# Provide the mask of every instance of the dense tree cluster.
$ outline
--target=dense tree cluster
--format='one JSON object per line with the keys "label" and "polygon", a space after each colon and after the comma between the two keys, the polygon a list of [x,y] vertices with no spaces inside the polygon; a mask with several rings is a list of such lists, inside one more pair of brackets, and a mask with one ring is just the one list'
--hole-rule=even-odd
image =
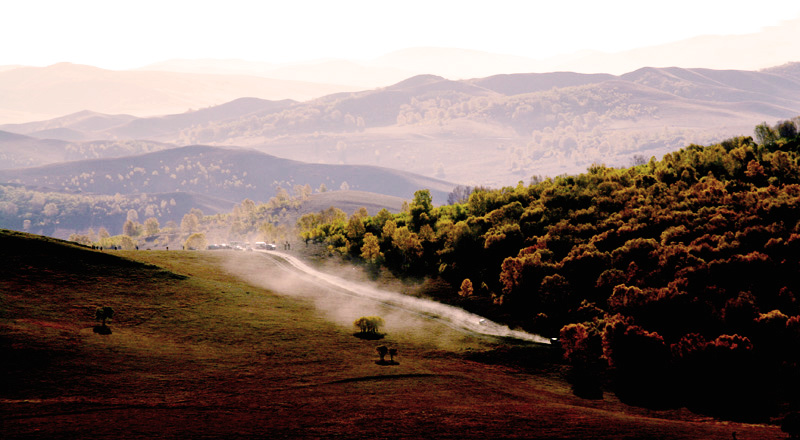
{"label": "dense tree cluster", "polygon": [[[203,249],[212,244],[228,243],[233,241],[248,242],[262,241],[269,242],[285,241],[289,236],[291,228],[290,218],[296,218],[297,212],[308,199],[312,192],[310,185],[294,185],[291,192],[279,186],[275,189],[276,195],[264,203],[257,203],[249,199],[245,199],[234,207],[230,213],[207,215],[195,207],[184,215],[179,225],[161,229],[159,233],[162,243],[177,242],[188,248]],[[143,225],[133,224],[139,227],[133,232],[141,232],[137,236],[141,239],[146,235],[159,227],[156,219],[147,219]]]}
{"label": "dense tree cluster", "polygon": [[734,416],[759,416],[773,409],[768,403],[795,399],[800,389],[800,301],[800,140],[797,120],[758,125],[755,138],[737,137],[709,147],[694,145],[623,170],[594,165],[585,174],[550,178],[525,186],[473,191],[466,202],[433,208],[427,190],[418,191],[406,210],[396,216],[383,211],[375,217],[339,214],[318,219],[304,237],[328,243],[330,248],[354,259],[364,258],[382,264],[399,274],[438,276],[451,284],[454,298],[524,328],[561,339],[566,358],[572,363],[576,387],[588,393],[602,376],[612,381],[621,397],[634,401],[671,402]]}

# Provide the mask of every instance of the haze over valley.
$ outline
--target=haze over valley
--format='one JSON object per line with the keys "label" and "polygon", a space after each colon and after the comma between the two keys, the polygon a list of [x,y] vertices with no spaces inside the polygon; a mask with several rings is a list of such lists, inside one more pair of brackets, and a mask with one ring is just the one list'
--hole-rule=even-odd
{"label": "haze over valley", "polygon": [[623,75],[567,73],[519,73],[456,81],[433,75],[418,75],[388,86],[368,90],[332,94],[305,101],[241,98],[213,107],[176,114],[148,118],[83,111],[50,120],[0,125],[0,130],[13,134],[4,135],[3,167],[35,166],[67,160],[118,156],[196,144],[249,148],[288,159],[327,164],[370,165],[400,169],[465,185],[503,187],[535,175],[550,176],[583,171],[594,162],[614,166],[628,165],[634,157],[657,157],[691,143],[704,144],[735,136],[752,134],[753,121],[774,121],[800,114],[800,64],[792,63],[758,71],[666,68],[643,68]]}

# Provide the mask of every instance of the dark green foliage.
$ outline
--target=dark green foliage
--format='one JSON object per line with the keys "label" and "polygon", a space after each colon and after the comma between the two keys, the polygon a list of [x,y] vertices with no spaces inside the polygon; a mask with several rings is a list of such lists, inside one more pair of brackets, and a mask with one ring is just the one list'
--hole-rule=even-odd
{"label": "dark green foliage", "polygon": [[[738,417],[760,417],[772,407],[764,402],[797,401],[799,368],[795,349],[786,348],[798,341],[800,274],[800,141],[794,121],[781,122],[775,128],[764,124],[756,128],[758,143],[745,136],[706,147],[694,145],[624,170],[593,165],[586,174],[538,180],[528,186],[473,190],[466,203],[430,209],[419,192],[409,213],[380,220],[395,227],[376,231],[387,266],[397,273],[438,275],[451,284],[454,304],[481,304],[482,312],[545,335],[568,337],[567,359],[575,366],[576,391],[596,395],[595,384],[587,378],[605,371],[622,397],[638,403],[691,402],[700,410]],[[411,234],[424,226],[433,227],[423,246],[399,245],[403,237],[413,245]],[[476,286],[468,301],[457,294],[466,277]],[[754,384],[753,377],[765,377],[761,392]],[[695,385],[673,387],[673,382]]]}
{"label": "dark green foliage", "polygon": [[103,306],[97,308],[95,312],[95,319],[101,322],[104,327],[107,321],[112,319],[114,313],[114,309],[109,306]]}
{"label": "dark green foliage", "polygon": [[787,415],[783,420],[781,424],[781,430],[786,433],[790,435],[790,439],[800,439],[800,413],[795,412]]}
{"label": "dark green foliage", "polygon": [[378,353],[380,357],[380,363],[385,363],[385,356],[388,354],[389,350],[386,346],[381,345],[376,348],[376,350]]}

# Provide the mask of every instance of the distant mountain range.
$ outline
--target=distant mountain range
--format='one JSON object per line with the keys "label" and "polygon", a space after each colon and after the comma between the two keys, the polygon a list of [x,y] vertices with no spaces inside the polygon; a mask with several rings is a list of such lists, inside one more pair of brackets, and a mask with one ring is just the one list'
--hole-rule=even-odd
{"label": "distant mountain range", "polygon": [[282,65],[238,60],[168,60],[143,67],[139,69],[192,73],[243,74],[278,79],[350,85],[360,89],[382,87],[419,74],[433,74],[454,80],[487,77],[499,74],[529,72],[569,72],[622,74],[644,67],[677,67],[692,68],[701,67],[723,70],[757,70],[795,61],[800,53],[800,18],[785,20],[778,25],[741,35],[708,35],[660,45],[613,53],[587,51],[541,59],[454,48],[418,47],[399,50],[370,60],[349,60],[331,59]]}
{"label": "distant mountain range", "polygon": [[796,61],[800,52],[800,17],[749,34],[699,37],[661,45],[616,53],[583,52],[539,59],[453,48],[419,47],[400,50],[369,60],[328,59],[288,64],[280,64],[229,59],[167,60],[129,71],[114,71],[65,63],[44,67],[0,66],[0,123],[17,123],[48,119],[85,110],[109,114],[128,114],[138,116],[166,115],[217,105],[242,97],[252,97],[270,100],[292,99],[304,101],[333,93],[385,87],[416,75],[431,74],[454,80],[488,77],[499,74],[533,72],[570,72],[623,74],[644,67],[702,67],[721,70],[757,70]]}
{"label": "distant mountain range", "polygon": [[[201,144],[254,149],[280,157],[306,162],[351,165],[376,165],[471,185],[512,185],[531,176],[581,172],[594,162],[625,166],[636,156],[658,156],[691,143],[708,143],[739,135],[750,135],[755,124],[800,116],[800,62],[758,71],[666,68],[644,68],[622,75],[559,72],[498,75],[455,82],[435,75],[419,75],[384,88],[355,92],[337,93],[306,101],[242,98],[204,109],[160,117],[139,118],[128,115],[108,115],[85,111],[46,121],[1,125],[0,130],[29,137],[0,134],[8,167],[25,166],[96,157],[119,156],[166,149],[175,146]],[[72,153],[57,153],[62,147]]]}
{"label": "distant mountain range", "polygon": [[293,80],[283,80],[237,74],[218,75],[199,73],[183,73],[156,71],[111,71],[90,66],[61,63],[46,67],[19,67],[8,69],[0,69],[0,121],[11,122],[23,122],[41,119],[47,119],[84,110],[114,114],[120,113],[141,116],[172,114],[220,104],[245,96],[253,96],[269,99],[295,99],[304,100],[332,93],[358,89],[351,86],[311,83]]}
{"label": "distant mountain range", "polygon": [[[336,191],[314,199],[313,210],[330,202],[351,213],[357,206],[395,207],[421,189],[430,189],[436,204],[443,204],[456,185],[505,187],[535,177],[581,172],[594,163],[619,166],[663,155],[692,143],[707,144],[739,135],[751,135],[754,125],[800,116],[800,62],[757,71],[646,67],[621,75],[566,72],[504,74],[453,81],[437,75],[416,75],[385,87],[354,91],[336,86],[312,99],[270,99],[242,94],[201,109],[147,117],[91,107],[40,121],[0,125],[0,226],[60,236],[101,225],[116,233],[130,209],[163,222],[178,221],[189,209],[198,208],[207,214],[225,212],[244,199],[266,203],[281,187],[291,192],[302,186]],[[70,102],[85,105],[102,95],[124,104],[151,101],[166,108],[191,94],[231,94],[268,80],[251,76],[229,85],[232,76],[145,72],[110,72],[84,66],[60,65],[38,70],[0,69],[0,106],[30,98],[30,107],[15,110],[37,112],[36,103]],[[152,75],[165,89],[145,89],[140,75]],[[3,88],[9,78],[17,78],[13,93]],[[23,88],[21,72],[31,76]],[[54,104],[50,112],[65,109]]]}

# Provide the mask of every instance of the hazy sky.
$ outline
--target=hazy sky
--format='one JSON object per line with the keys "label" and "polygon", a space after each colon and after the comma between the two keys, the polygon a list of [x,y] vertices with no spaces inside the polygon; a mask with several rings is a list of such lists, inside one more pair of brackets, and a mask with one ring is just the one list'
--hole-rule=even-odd
{"label": "hazy sky", "polygon": [[800,16],[800,0],[673,0],[669,1],[613,0],[510,1],[506,0],[459,1],[417,0],[391,1],[313,0],[248,1],[160,0],[3,0],[0,4],[0,42],[0,65],[16,64],[42,66],[64,61],[122,70],[174,58],[230,58],[280,63],[328,58],[369,59],[399,49],[425,46],[462,48],[539,58],[585,50],[618,51],[680,40],[699,35],[723,35],[749,33]]}

